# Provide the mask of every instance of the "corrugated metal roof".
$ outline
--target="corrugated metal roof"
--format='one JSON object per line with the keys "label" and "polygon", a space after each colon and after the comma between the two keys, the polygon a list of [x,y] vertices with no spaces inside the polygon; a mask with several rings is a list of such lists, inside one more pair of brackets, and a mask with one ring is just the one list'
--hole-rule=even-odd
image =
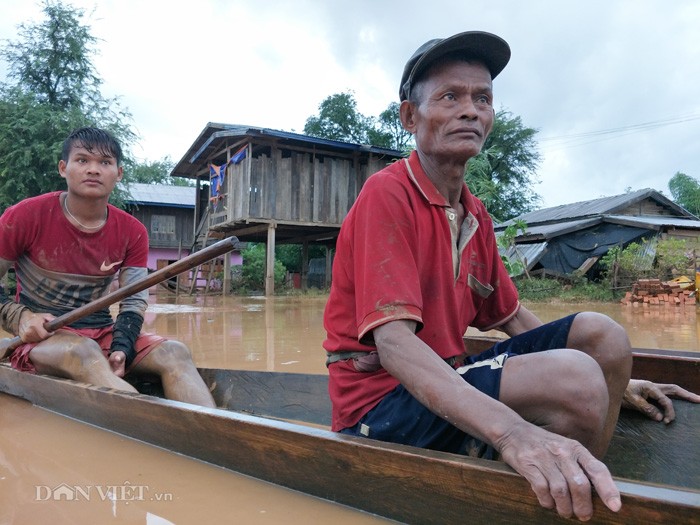
{"label": "corrugated metal roof", "polygon": [[517,236],[518,242],[526,242],[531,240],[540,239],[548,240],[552,238],[589,227],[602,222],[601,217],[592,218],[546,224],[536,225],[532,226],[528,225],[525,234],[521,234]]}
{"label": "corrugated metal roof", "polygon": [[640,201],[649,198],[655,201],[660,205],[670,209],[677,216],[682,217],[695,218],[692,214],[657,191],[649,188],[624,194],[585,201],[576,202],[543,209],[524,214],[516,218],[497,225],[499,229],[504,228],[516,220],[524,220],[529,226],[535,224],[562,221],[602,215],[611,215]]}
{"label": "corrugated metal roof", "polygon": [[605,218],[606,222],[617,223],[645,227],[659,228],[662,227],[672,227],[694,229],[700,229],[700,220],[695,220],[681,217],[661,216],[638,216],[616,215],[607,215]]}
{"label": "corrugated metal roof", "polygon": [[194,187],[157,184],[131,183],[125,189],[131,194],[127,199],[128,203],[134,204],[158,206],[183,207],[195,208],[196,188]]}
{"label": "corrugated metal roof", "polygon": [[[512,246],[505,250],[499,248],[499,253],[506,256],[512,263],[521,262],[526,262],[527,268],[528,271],[532,269],[537,263],[546,250],[548,243],[546,242],[540,242],[542,243],[520,244],[516,246]],[[525,272],[521,272],[519,275]]]}
{"label": "corrugated metal roof", "polygon": [[206,158],[220,149],[222,143],[243,145],[246,141],[263,139],[280,141],[280,143],[300,147],[321,147],[327,151],[347,152],[354,151],[399,158],[404,155],[401,151],[367,145],[344,142],[266,128],[243,125],[216,123],[209,122],[173,169],[170,175],[175,176],[194,178],[197,170],[206,163]]}

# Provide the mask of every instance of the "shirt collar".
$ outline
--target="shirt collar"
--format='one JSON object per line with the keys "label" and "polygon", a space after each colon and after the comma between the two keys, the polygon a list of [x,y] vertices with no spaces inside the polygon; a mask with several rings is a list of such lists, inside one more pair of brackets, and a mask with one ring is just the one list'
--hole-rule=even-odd
{"label": "shirt collar", "polygon": [[[440,193],[425,173],[421,165],[417,152],[414,150],[407,159],[404,159],[408,170],[409,178],[428,203],[435,206],[446,207],[451,207],[446,198]],[[461,201],[467,211],[477,215],[474,205],[473,198],[465,182],[462,189]]]}

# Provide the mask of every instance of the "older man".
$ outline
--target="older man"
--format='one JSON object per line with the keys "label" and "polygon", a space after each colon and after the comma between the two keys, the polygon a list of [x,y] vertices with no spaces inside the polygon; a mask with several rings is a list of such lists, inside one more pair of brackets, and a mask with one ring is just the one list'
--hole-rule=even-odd
{"label": "older man", "polygon": [[[518,294],[500,259],[491,220],[482,203],[470,193],[463,180],[467,162],[480,151],[494,123],[492,82],[511,58],[508,44],[496,35],[470,31],[444,39],[432,40],[420,47],[406,64],[400,86],[402,125],[415,136],[416,151],[369,178],[344,223],[337,244],[332,287],[325,314],[326,339],[334,431],[411,445],[489,458],[499,457],[528,479],[541,504],[564,515],[587,519],[592,515],[591,484],[608,507],[616,512],[621,506],[619,493],[605,465],[601,461],[611,438],[631,372],[630,343],[624,330],[609,318],[595,313],[582,313],[545,325],[518,302]],[[484,330],[498,328],[512,337],[480,355],[463,360],[463,335],[469,325]]]}

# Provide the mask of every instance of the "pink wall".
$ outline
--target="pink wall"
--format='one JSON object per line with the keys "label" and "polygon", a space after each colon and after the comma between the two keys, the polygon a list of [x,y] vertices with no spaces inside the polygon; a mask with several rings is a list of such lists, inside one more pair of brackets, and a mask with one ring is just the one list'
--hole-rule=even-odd
{"label": "pink wall", "polygon": [[[178,249],[164,248],[150,248],[148,258],[147,267],[152,270],[157,270],[157,260],[163,260],[174,261],[178,260]],[[238,253],[231,253],[229,255],[232,267],[233,266],[242,264],[242,256]],[[189,254],[189,250],[183,250],[179,258],[183,258]]]}

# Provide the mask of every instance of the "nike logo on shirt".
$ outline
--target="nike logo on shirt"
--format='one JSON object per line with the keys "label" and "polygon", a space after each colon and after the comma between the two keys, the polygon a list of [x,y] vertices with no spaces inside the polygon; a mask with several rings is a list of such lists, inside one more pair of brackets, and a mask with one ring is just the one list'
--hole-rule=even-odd
{"label": "nike logo on shirt", "polygon": [[117,265],[123,262],[122,260],[115,262],[108,265],[105,260],[102,264],[100,268],[101,271],[106,272],[111,270]]}

